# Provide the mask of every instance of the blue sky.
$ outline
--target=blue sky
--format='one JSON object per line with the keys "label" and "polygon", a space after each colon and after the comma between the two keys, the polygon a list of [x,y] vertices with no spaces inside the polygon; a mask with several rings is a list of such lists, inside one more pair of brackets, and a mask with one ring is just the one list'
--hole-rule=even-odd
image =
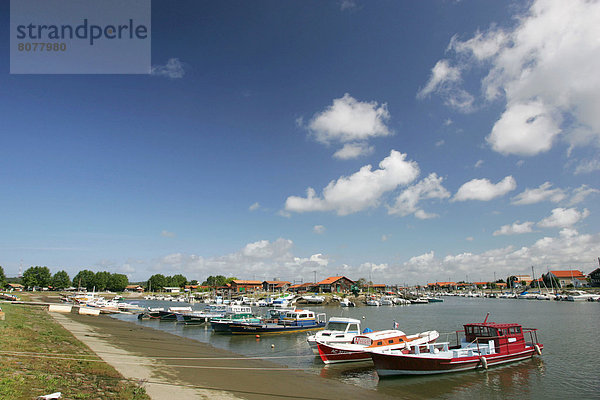
{"label": "blue sky", "polygon": [[[147,75],[10,75],[8,55],[0,66],[0,180],[3,189],[0,198],[0,262],[9,277],[32,265],[46,265],[54,272],[64,269],[72,275],[84,268],[125,273],[135,282],[156,273],[185,275],[198,281],[216,273],[246,279],[280,279],[306,282],[338,274],[381,282],[412,284],[451,280],[488,280],[537,270],[578,268],[587,273],[595,268],[600,251],[599,211],[600,187],[600,85],[599,2],[574,1],[499,2],[495,1],[201,1],[152,1],[152,73]],[[0,51],[8,54],[8,29],[3,29]],[[0,5],[3,26],[8,26],[8,1]]]}

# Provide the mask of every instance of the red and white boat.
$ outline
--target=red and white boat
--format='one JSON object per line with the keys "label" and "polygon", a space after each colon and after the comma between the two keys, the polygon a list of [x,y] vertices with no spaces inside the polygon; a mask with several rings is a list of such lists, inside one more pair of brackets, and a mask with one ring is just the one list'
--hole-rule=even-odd
{"label": "red and white boat", "polygon": [[[416,346],[409,350],[386,349],[382,348],[374,349],[369,353],[379,376],[436,374],[477,369],[486,369],[491,366],[528,359],[536,354],[540,355],[544,346],[537,341],[537,329],[525,329],[515,323],[487,323],[487,316],[485,322],[464,325],[464,331],[457,331],[457,342],[459,333],[464,332],[464,337],[459,345],[450,347],[448,342],[430,344],[423,346]],[[527,343],[525,333],[530,341]]]}
{"label": "red and white boat", "polygon": [[403,332],[399,330],[383,330],[356,335],[350,343],[331,343],[317,342],[318,351],[322,361],[326,364],[346,362],[371,361],[370,351],[377,349],[403,349],[407,346],[415,346],[434,342],[439,336],[438,331],[428,331],[413,335],[408,336]]}

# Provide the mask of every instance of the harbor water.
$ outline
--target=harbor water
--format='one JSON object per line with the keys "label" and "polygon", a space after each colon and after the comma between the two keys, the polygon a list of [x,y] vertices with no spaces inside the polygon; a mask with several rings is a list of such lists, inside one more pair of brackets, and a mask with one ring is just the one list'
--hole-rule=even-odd
{"label": "harbor water", "polygon": [[[455,340],[455,330],[461,330],[463,324],[483,321],[489,311],[489,322],[516,322],[527,328],[538,328],[538,340],[544,345],[543,356],[520,362],[483,370],[428,376],[379,379],[373,367],[368,363],[337,364],[325,366],[318,356],[313,355],[306,342],[306,333],[261,336],[214,334],[209,324],[188,326],[172,322],[163,322],[156,320],[138,320],[135,315],[119,315],[114,317],[196,340],[249,357],[261,358],[293,368],[300,368],[308,372],[405,399],[512,399],[516,398],[537,399],[600,399],[600,349],[598,345],[598,333],[600,329],[600,302],[576,302],[452,297],[445,297],[444,302],[418,305],[344,308],[337,306],[314,306],[306,307],[318,313],[326,313],[327,317],[340,316],[361,319],[363,329],[367,327],[374,330],[392,329],[395,320],[399,325],[399,329],[409,334],[430,330],[440,331],[439,341]],[[169,307],[177,304],[157,301],[139,301],[139,305]],[[204,305],[197,304],[193,308],[200,309]],[[258,314],[266,310],[256,308]]]}

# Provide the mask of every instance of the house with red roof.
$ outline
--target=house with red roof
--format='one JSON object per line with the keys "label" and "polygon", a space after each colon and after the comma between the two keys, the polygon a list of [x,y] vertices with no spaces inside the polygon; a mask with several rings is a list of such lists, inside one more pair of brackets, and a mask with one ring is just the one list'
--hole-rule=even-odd
{"label": "house with red roof", "polygon": [[549,272],[559,283],[561,287],[571,285],[574,287],[588,286],[587,278],[581,271],[577,270],[554,270]]}
{"label": "house with red roof", "polygon": [[239,280],[233,280],[230,285],[231,289],[235,293],[247,293],[254,292],[258,290],[262,289],[263,284],[261,281]]}
{"label": "house with red roof", "polygon": [[319,291],[325,293],[337,293],[348,292],[355,283],[355,282],[343,276],[337,276],[335,277],[330,277],[322,281],[318,282]]}

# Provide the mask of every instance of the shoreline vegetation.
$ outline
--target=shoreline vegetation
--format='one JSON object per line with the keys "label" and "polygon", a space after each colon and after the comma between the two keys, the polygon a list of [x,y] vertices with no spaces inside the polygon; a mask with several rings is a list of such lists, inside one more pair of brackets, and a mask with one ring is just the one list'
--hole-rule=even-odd
{"label": "shoreline vegetation", "polygon": [[55,321],[46,310],[40,307],[4,303],[0,306],[5,314],[5,320],[0,322],[0,399],[30,399],[60,391],[66,399],[88,399],[107,398],[119,400],[142,400],[151,399],[146,394],[144,389],[135,382],[128,381],[111,366],[101,361],[96,354]]}

